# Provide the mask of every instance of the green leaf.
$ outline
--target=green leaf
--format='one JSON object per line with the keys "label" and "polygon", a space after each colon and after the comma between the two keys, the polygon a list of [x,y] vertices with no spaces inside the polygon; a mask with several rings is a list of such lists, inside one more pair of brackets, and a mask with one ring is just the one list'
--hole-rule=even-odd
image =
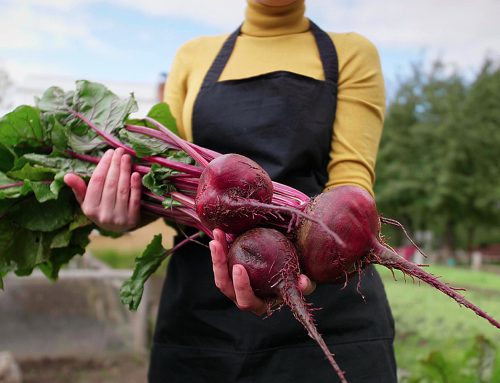
{"label": "green leaf", "polygon": [[58,156],[44,155],[34,153],[30,154],[26,154],[22,157],[27,160],[31,164],[41,168],[46,171],[50,171],[54,174],[65,173],[71,172],[84,177],[90,177],[95,169],[96,165],[92,163],[82,161],[78,159]]}
{"label": "green leaf", "polygon": [[[126,99],[121,99],[102,84],[84,80],[76,81],[75,91],[65,93],[58,88],[52,88],[46,91],[38,102],[38,106],[44,114],[44,118],[49,122],[52,115],[65,129],[65,134],[69,147],[78,152],[87,152],[106,145],[104,139],[96,134],[89,126],[73,114],[78,113],[90,121],[96,128],[105,133],[112,134],[124,124],[130,114],[138,110],[136,102],[132,94]],[[54,123],[56,141],[63,144],[65,139],[59,131],[59,127]]]}
{"label": "green leaf", "polygon": [[53,116],[48,116],[49,123],[47,123],[51,126],[50,133],[51,141],[54,148],[62,152],[68,148],[68,140],[67,129]]}
{"label": "green leaf", "polygon": [[50,253],[50,245],[53,234],[36,231],[32,231],[17,225],[13,222],[3,218],[0,222],[0,247],[2,251],[0,255],[0,265],[8,265],[13,262],[16,266],[15,272],[19,275],[29,275],[36,265],[45,261]]}
{"label": "green leaf", "polygon": [[133,132],[130,132],[124,129],[121,129],[119,135],[122,142],[126,143],[133,148],[136,153],[137,157],[142,158],[142,157],[151,156],[158,154],[164,153],[170,148],[167,144],[157,139],[149,137],[145,135]]}
{"label": "green leaf", "polygon": [[32,231],[49,232],[62,228],[73,220],[74,212],[77,205],[71,192],[67,188],[65,192],[60,194],[58,200],[51,200],[41,203],[34,197],[27,198],[21,201],[12,208],[8,213],[8,217],[15,223],[21,227]]}
{"label": "green leaf", "polygon": [[25,188],[24,183],[20,184],[21,181],[10,178],[6,175],[0,171],[0,200],[7,198],[17,198],[21,196],[26,195],[30,190],[30,188]]}
{"label": "green leaf", "polygon": [[0,118],[0,144],[7,148],[15,148],[21,146],[27,146],[31,148],[40,148],[46,146],[45,139],[45,133],[40,121],[40,114],[39,110],[33,107],[24,105],[18,107],[11,112]]}
{"label": "green leaf", "polygon": [[9,177],[14,178],[18,180],[24,180],[26,179],[34,181],[49,180],[53,178],[53,172],[46,168],[32,166],[28,161],[22,168],[8,172]]}
{"label": "green leaf", "polygon": [[51,184],[44,182],[39,182],[26,180],[24,185],[29,185],[34,194],[37,201],[41,203],[48,202],[46,201],[57,199],[58,197],[58,192],[54,193],[51,188]]}
{"label": "green leaf", "polygon": [[0,171],[5,172],[9,171],[12,167],[14,163],[15,157],[12,151],[8,150],[6,146],[5,146],[0,143]]}
{"label": "green leaf", "polygon": [[36,104],[39,109],[46,112],[49,112],[54,115],[61,114],[65,116],[68,110],[73,104],[73,91],[66,92],[58,87],[50,87],[43,93],[41,97],[36,99]]}
{"label": "green leaf", "polygon": [[169,180],[170,176],[180,172],[167,168],[161,166],[157,164],[153,164],[151,167],[151,171],[144,176],[142,180],[143,185],[154,193],[160,196],[164,196],[165,194],[170,192],[175,191],[175,187]]}
{"label": "green leaf", "polygon": [[132,276],[123,283],[120,292],[120,297],[123,304],[129,307],[130,310],[137,310],[143,295],[144,285],[149,277],[155,272],[163,261],[167,256],[167,250],[162,245],[162,234],[157,234],[140,257],[136,257],[134,270]]}
{"label": "green leaf", "polygon": [[179,136],[179,134],[176,123],[175,119],[172,114],[169,105],[165,103],[158,103],[151,108],[147,116],[150,117],[160,123],[171,131],[175,134]]}
{"label": "green leaf", "polygon": [[167,197],[162,200],[162,205],[165,209],[169,209],[182,206],[182,203],[170,197]]}
{"label": "green leaf", "polygon": [[[76,255],[82,255],[85,251],[85,249],[89,242],[89,235],[95,226],[92,224],[88,224],[83,226],[71,227],[74,225],[70,224],[70,228],[68,232],[72,234],[68,244],[66,246],[52,249],[47,261],[39,265],[39,267],[48,278],[53,280],[57,279],[60,269],[72,259]],[[54,240],[53,238],[52,244],[54,244]]]}

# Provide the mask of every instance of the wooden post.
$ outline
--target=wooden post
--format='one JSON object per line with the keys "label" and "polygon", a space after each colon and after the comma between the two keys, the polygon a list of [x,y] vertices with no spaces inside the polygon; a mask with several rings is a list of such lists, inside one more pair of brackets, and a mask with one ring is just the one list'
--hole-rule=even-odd
{"label": "wooden post", "polygon": [[482,266],[482,254],[480,251],[476,250],[474,250],[471,255],[471,268],[474,270],[480,270]]}

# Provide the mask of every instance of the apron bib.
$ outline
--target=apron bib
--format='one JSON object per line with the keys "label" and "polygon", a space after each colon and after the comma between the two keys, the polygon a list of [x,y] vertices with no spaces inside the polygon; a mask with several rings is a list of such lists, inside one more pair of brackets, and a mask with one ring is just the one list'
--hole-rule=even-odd
{"label": "apron bib", "polygon": [[[194,244],[184,247],[173,256],[170,263],[159,310],[149,375],[151,382],[209,382],[213,381],[236,382],[290,382],[307,380],[312,382],[335,381],[335,374],[324,358],[318,345],[308,337],[306,331],[286,307],[265,319],[240,310],[215,287],[209,251],[206,246]],[[228,37],[206,75],[194,105],[192,122],[194,143],[222,153],[238,153],[253,159],[269,173],[272,179],[300,190],[310,196],[319,194],[328,180],[327,166],[329,161],[337,98],[338,64],[335,47],[327,34],[310,22],[325,73],[324,81],[285,71],[279,71],[237,80],[218,81],[240,35],[240,28]],[[358,278],[352,278],[346,287],[335,285],[320,285],[306,299],[321,310],[313,312],[320,330],[350,382],[395,382],[395,367],[392,351],[393,323],[380,279],[372,267],[363,272],[361,287],[365,300],[357,290]]]}

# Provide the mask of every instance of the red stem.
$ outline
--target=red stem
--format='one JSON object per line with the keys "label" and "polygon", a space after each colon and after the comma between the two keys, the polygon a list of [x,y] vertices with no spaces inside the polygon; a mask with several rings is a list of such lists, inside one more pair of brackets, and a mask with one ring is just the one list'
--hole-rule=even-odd
{"label": "red stem", "polygon": [[[74,158],[87,162],[98,164],[101,159],[101,157],[93,156],[85,154],[79,153],[74,152],[66,149],[65,153]],[[152,169],[148,166],[142,165],[133,164],[133,170],[138,172],[142,174],[146,174]]]}
{"label": "red stem", "polygon": [[9,188],[23,186],[24,184],[23,180],[18,182],[8,184],[0,185],[0,189],[7,189]]}
{"label": "red stem", "polygon": [[116,148],[120,148],[124,149],[127,153],[131,155],[136,156],[135,151],[131,148],[124,144],[112,135],[99,129],[96,125],[81,113],[73,110],[69,110],[70,113],[84,122],[97,134],[103,138],[109,145]]}
{"label": "red stem", "polygon": [[156,127],[162,132],[170,138],[183,150],[203,167],[205,167],[208,165],[208,161],[196,150],[195,150],[184,140],[176,135],[167,128],[157,121],[149,117],[144,118]]}
{"label": "red stem", "polygon": [[250,199],[241,199],[237,200],[229,198],[223,198],[223,204],[235,208],[243,208],[258,209],[266,213],[271,214],[283,212],[291,215],[293,220],[294,215],[318,224],[325,232],[333,237],[338,245],[344,247],[345,245],[344,241],[334,232],[321,220],[313,217],[296,208],[263,203]]}
{"label": "red stem", "polygon": [[[118,148],[124,149],[126,153],[134,157],[137,157],[136,152],[131,148],[121,142],[113,136],[101,130],[81,113],[71,110],[70,109],[70,113],[82,120],[84,122],[93,130],[100,136],[104,138],[105,141],[113,147]],[[197,167],[192,165],[185,164],[178,162],[169,160],[162,157],[154,156],[143,157],[143,160],[149,162],[158,164],[176,170],[199,176],[201,174],[201,170]],[[173,137],[175,135],[172,133]]]}

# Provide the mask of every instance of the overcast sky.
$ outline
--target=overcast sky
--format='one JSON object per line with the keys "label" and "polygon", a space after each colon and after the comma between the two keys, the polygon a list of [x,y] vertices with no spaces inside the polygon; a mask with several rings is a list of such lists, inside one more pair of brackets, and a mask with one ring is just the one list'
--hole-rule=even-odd
{"label": "overcast sky", "polygon": [[[188,40],[200,35],[225,33],[233,30],[242,21],[246,0],[0,0],[0,67],[6,69],[14,80],[28,74],[55,74],[100,81],[156,82],[161,72],[167,72],[178,47]],[[325,30],[339,32],[356,31],[368,37],[379,49],[386,81],[390,84],[408,71],[411,63],[432,61],[438,57],[468,73],[473,73],[487,56],[496,58],[500,57],[500,0],[350,0],[308,0],[306,14]]]}

